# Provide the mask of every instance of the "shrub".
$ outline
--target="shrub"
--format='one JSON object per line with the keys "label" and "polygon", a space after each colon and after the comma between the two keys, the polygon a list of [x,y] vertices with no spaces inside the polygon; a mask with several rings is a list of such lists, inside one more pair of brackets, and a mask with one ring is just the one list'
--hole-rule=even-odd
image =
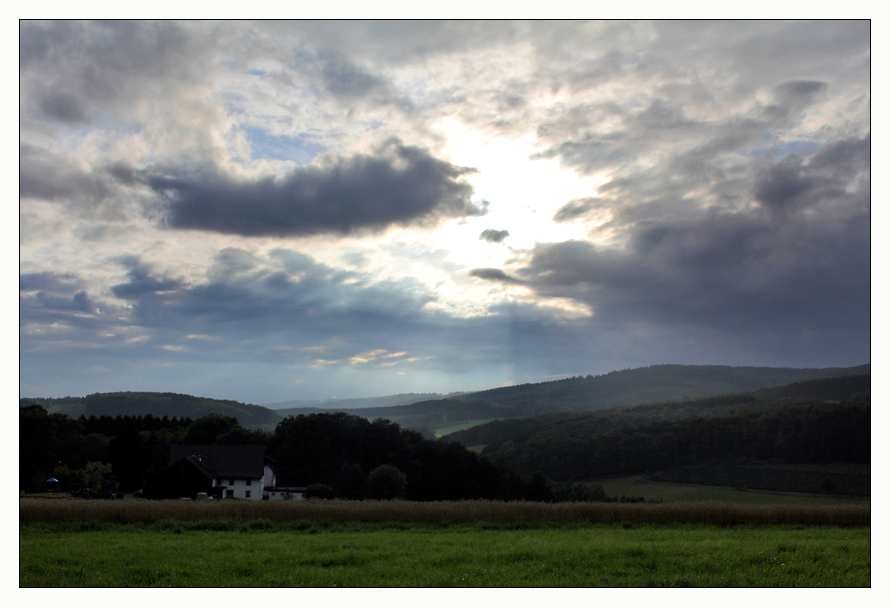
{"label": "shrub", "polygon": [[370,474],[368,480],[368,488],[371,499],[389,499],[400,498],[404,496],[407,483],[407,476],[394,466],[389,464],[384,464],[373,470]]}
{"label": "shrub", "polygon": [[336,496],[333,489],[327,485],[317,483],[307,487],[304,496],[308,499],[312,498],[327,499],[334,499]]}

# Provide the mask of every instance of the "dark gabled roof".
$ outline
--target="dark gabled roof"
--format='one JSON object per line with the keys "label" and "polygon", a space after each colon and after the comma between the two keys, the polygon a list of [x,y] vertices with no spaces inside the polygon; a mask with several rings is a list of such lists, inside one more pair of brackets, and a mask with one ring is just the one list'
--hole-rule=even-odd
{"label": "dark gabled roof", "polygon": [[183,458],[190,463],[200,472],[206,477],[211,480],[218,477],[215,471],[204,463],[198,455],[193,455]]}
{"label": "dark gabled roof", "polygon": [[170,466],[186,458],[205,474],[209,474],[210,478],[260,478],[264,475],[265,447],[261,445],[172,445],[171,451]]}

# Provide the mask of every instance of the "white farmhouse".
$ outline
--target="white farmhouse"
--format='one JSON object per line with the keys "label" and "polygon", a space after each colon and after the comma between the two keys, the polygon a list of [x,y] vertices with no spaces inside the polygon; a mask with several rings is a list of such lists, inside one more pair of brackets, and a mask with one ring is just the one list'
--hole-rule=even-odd
{"label": "white farmhouse", "polygon": [[276,479],[270,461],[265,455],[265,447],[256,445],[173,445],[171,451],[170,466],[179,465],[183,478],[188,477],[191,482],[184,483],[196,492],[206,492],[218,499],[233,498],[255,500],[268,499],[269,490],[275,487]]}

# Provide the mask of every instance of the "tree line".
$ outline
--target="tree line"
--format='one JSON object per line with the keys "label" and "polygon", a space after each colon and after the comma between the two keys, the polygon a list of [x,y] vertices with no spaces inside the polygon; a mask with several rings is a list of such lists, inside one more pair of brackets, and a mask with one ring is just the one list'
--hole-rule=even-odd
{"label": "tree line", "polygon": [[193,420],[188,418],[145,416],[96,416],[73,418],[63,414],[50,414],[39,404],[20,403],[20,488],[25,491],[45,490],[47,478],[54,477],[68,489],[83,488],[98,492],[130,492],[150,486],[167,471],[172,444],[263,444],[276,469],[278,486],[307,486],[310,495],[351,499],[397,497],[419,501],[476,499],[553,501],[563,499],[594,500],[606,497],[601,491],[580,486],[553,485],[541,475],[513,473],[455,442],[432,440],[382,417],[373,421],[344,413],[325,413],[290,416],[280,422],[273,433],[242,428],[235,417],[213,414]]}
{"label": "tree line", "polygon": [[186,417],[125,416],[112,417],[108,415],[73,418],[59,413],[49,414],[43,406],[24,401],[19,408],[19,445],[20,489],[27,491],[38,491],[45,488],[47,479],[53,477],[73,487],[90,486],[91,472],[86,470],[90,463],[111,466],[105,476],[113,476],[120,491],[132,491],[141,487],[146,475],[167,467],[171,444],[182,441],[193,423],[192,419]]}

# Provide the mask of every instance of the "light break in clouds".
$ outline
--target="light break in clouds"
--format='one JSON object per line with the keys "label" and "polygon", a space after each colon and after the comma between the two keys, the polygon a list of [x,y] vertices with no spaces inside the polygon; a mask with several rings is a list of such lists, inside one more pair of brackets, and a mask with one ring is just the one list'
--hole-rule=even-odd
{"label": "light break in clouds", "polygon": [[261,404],[283,400],[478,389],[660,363],[817,367],[859,365],[870,359],[870,23],[866,21],[593,21],[36,22],[20,25],[20,395],[59,396],[118,390],[174,391]]}

